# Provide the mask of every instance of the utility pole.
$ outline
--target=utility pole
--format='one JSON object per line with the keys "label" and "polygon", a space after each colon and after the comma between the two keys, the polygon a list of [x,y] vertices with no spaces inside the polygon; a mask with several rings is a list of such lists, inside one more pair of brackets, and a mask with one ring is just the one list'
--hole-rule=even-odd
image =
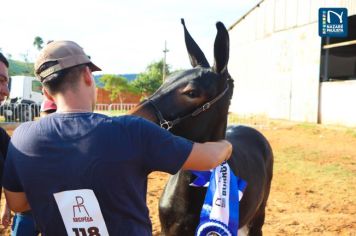
{"label": "utility pole", "polygon": [[169,51],[167,48],[167,43],[165,40],[165,47],[163,51],[164,55],[163,62],[163,74],[162,72],[163,78],[162,77],[163,82],[164,82],[166,75],[166,55]]}

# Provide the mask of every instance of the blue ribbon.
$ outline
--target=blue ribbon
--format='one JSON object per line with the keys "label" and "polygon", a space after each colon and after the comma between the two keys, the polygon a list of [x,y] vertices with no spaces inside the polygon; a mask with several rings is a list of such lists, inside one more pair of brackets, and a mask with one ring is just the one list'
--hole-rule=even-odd
{"label": "blue ribbon", "polygon": [[248,184],[243,180],[234,175],[226,161],[211,171],[192,171],[193,174],[197,176],[191,185],[200,187],[209,185],[205,198],[200,217],[200,223],[195,234],[198,236],[204,236],[210,233],[215,232],[221,235],[232,236],[237,236],[239,219],[239,200],[241,200],[242,194]]}
{"label": "blue ribbon", "polygon": [[191,171],[197,178],[190,184],[191,186],[200,187],[206,187],[210,184],[209,183],[212,173],[212,171]]}

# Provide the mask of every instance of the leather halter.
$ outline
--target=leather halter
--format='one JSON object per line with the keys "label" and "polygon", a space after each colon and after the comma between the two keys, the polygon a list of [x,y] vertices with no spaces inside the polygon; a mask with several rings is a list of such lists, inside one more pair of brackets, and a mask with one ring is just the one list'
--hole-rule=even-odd
{"label": "leather halter", "polygon": [[207,110],[214,104],[218,101],[225,95],[229,88],[229,87],[228,83],[225,89],[225,90],[212,100],[204,104],[191,113],[186,115],[182,117],[175,118],[174,120],[169,121],[165,119],[159,109],[156,105],[153,100],[149,99],[145,100],[150,104],[151,104],[155,111],[155,114],[159,120],[160,126],[166,130],[170,130],[175,125],[179,123],[185,119],[189,117],[194,117]]}

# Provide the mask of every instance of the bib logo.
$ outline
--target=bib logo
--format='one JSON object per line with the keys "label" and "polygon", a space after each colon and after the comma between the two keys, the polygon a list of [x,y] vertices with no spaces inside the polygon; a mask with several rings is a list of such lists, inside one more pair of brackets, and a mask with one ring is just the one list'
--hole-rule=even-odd
{"label": "bib logo", "polygon": [[77,196],[76,195],[75,200],[77,204],[75,205],[73,205],[73,222],[91,222],[94,220],[90,216],[84,204],[84,200],[83,197],[79,196]]}
{"label": "bib logo", "polygon": [[345,8],[320,8],[319,11],[319,36],[324,37],[347,37],[348,31],[348,18],[347,9]]}

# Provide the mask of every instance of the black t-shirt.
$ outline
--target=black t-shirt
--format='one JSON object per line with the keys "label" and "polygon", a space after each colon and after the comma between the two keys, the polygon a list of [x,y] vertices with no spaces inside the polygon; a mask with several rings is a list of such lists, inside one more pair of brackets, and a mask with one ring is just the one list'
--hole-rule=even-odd
{"label": "black t-shirt", "polygon": [[193,142],[173,135],[155,124],[137,117],[130,116],[112,117],[91,113],[54,113],[34,122],[27,122],[18,127],[12,136],[4,168],[3,185],[7,190],[15,192],[25,192],[37,225],[43,236],[82,235],[106,235],[102,221],[103,217],[109,235],[135,235],[139,236],[152,235],[148,209],[146,205],[147,176],[150,172],[158,170],[174,174],[181,168],[192,150]]}
{"label": "black t-shirt", "polygon": [[[10,139],[9,135],[8,135],[4,129],[0,127],[0,183],[2,183],[3,167],[4,162],[6,157],[8,146]],[[0,195],[1,193],[1,185],[0,187]]]}

